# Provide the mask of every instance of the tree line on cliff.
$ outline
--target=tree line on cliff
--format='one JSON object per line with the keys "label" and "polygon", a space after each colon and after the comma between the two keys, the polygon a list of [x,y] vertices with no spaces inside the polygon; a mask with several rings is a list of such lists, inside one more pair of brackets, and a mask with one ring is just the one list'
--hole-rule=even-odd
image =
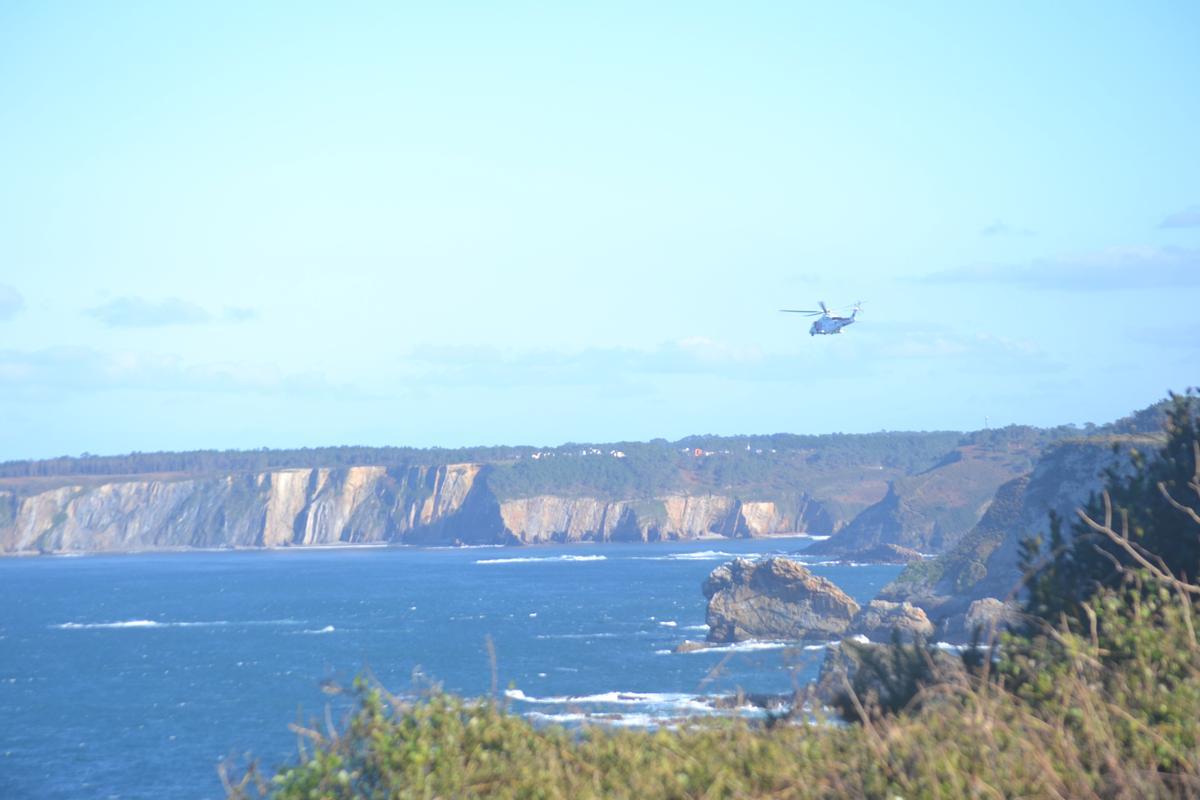
{"label": "tree line on cliff", "polygon": [[[1135,416],[1109,426],[1039,428],[1016,425],[967,433],[950,431],[807,435],[784,434],[749,436],[691,436],[672,442],[660,438],[649,442],[569,443],[549,448],[522,446],[490,446],[442,448],[343,446],[281,449],[136,452],[119,455],[85,454],[44,459],[14,460],[0,463],[0,478],[51,478],[250,473],[289,468],[339,468],[355,466],[400,467],[472,462],[493,465],[493,486],[515,494],[568,493],[574,488],[614,496],[642,496],[698,484],[711,487],[792,487],[807,473],[859,468],[883,468],[907,475],[930,468],[964,444],[996,449],[1037,449],[1057,440],[1122,426],[1151,424]],[[1153,407],[1138,414],[1154,416]]]}

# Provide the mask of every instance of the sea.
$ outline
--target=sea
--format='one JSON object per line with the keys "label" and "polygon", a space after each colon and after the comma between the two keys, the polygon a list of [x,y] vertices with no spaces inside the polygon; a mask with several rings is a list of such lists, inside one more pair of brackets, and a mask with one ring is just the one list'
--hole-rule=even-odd
{"label": "sea", "polygon": [[439,688],[470,697],[491,697],[539,725],[670,726],[691,716],[736,712],[714,710],[712,697],[737,693],[786,694],[816,676],[827,647],[822,643],[751,642],[686,653],[673,652],[684,639],[702,640],[707,632],[702,582],[714,567],[737,556],[795,555],[862,603],[871,599],[901,568],[833,562],[802,554],[811,538],[776,538],[635,544],[585,544],[516,548],[446,548],[370,547],[169,553],[0,559],[0,798],[224,798],[219,766],[237,777],[252,760],[268,772],[297,761],[300,747],[288,724],[338,724],[353,703],[349,688],[358,676],[405,697]]}

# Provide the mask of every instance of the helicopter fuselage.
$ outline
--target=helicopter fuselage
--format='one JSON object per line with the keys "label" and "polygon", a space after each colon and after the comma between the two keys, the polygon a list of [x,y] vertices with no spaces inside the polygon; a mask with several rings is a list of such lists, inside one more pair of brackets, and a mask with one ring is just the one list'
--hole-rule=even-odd
{"label": "helicopter fuselage", "polygon": [[853,314],[849,317],[823,316],[814,321],[810,329],[810,335],[827,335],[840,333],[841,329],[851,324],[855,321],[855,315]]}

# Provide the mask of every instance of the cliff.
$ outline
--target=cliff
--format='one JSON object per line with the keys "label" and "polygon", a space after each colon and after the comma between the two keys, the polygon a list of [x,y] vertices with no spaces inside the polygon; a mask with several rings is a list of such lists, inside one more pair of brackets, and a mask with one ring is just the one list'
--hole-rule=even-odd
{"label": "cliff", "polygon": [[1124,454],[1130,447],[1154,448],[1159,442],[1151,437],[1134,435],[1102,437],[1065,442],[1049,447],[1030,473],[1002,484],[979,523],[951,549],[934,560],[911,564],[879,594],[883,600],[910,602],[922,608],[943,633],[957,639],[969,635],[964,618],[974,602],[990,598],[1015,598],[1019,593],[1021,574],[1019,565],[1020,541],[1029,537],[1048,534],[1051,510],[1062,517],[1067,528],[1075,517],[1075,510],[1101,487],[1103,471],[1126,461]]}
{"label": "cliff", "polygon": [[971,433],[933,432],[808,436],[704,437],[548,448],[504,447],[454,451],[401,448],[321,448],[314,450],[211,451],[94,456],[0,463],[0,553],[121,551],[164,548],[309,546],[335,543],[506,544],[582,541],[647,541],[707,536],[748,537],[787,532],[834,534],[823,550],[847,554],[880,544],[899,544],[927,552],[951,546],[978,519],[996,486],[1028,469],[1034,453],[1073,430],[1013,427]]}
{"label": "cliff", "polygon": [[164,478],[77,483],[22,492],[10,487],[0,491],[0,552],[9,554],[43,552],[108,552],[176,548],[313,546],[338,543],[507,544],[584,541],[686,539],[709,535],[744,537],[807,529],[810,524],[831,524],[821,504],[801,494],[784,503],[718,494],[669,494],[641,500],[552,495],[500,498],[487,483],[488,467],[473,463],[439,466],[396,468],[370,466],[279,470],[204,478]]}
{"label": "cliff", "polygon": [[916,475],[904,476],[891,481],[883,498],[855,517],[851,523],[827,540],[810,549],[814,553],[852,557],[882,545],[897,545],[926,553],[940,553],[949,549],[981,519],[998,487],[1028,470],[1037,452],[1031,448],[1009,448],[968,444],[952,451],[935,466]]}

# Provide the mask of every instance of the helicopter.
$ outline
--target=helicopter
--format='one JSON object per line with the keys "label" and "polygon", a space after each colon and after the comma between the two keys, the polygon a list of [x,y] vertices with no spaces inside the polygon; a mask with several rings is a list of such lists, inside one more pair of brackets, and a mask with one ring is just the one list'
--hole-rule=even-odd
{"label": "helicopter", "polygon": [[780,309],[785,313],[798,313],[810,316],[820,316],[812,324],[809,331],[810,335],[820,335],[839,334],[843,328],[853,323],[863,303],[860,301],[854,304],[850,316],[838,316],[832,313],[823,300],[819,302],[820,310],[810,310]]}

